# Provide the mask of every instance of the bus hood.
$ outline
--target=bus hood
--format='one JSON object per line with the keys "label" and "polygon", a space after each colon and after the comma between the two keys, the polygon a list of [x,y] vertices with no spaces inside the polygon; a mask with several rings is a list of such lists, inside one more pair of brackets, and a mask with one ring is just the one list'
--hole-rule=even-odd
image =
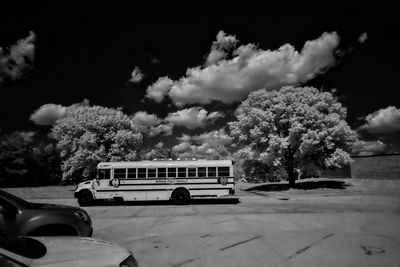
{"label": "bus hood", "polygon": [[75,190],[75,191],[79,190],[83,188],[92,188],[93,186],[93,180],[88,180],[90,181],[85,181],[78,184]]}

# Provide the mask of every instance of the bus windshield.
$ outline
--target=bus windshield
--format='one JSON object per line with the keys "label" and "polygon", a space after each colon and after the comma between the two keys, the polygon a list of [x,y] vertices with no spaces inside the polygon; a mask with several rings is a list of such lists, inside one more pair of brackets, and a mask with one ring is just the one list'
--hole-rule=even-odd
{"label": "bus windshield", "polygon": [[97,174],[96,178],[99,179],[110,179],[110,169],[99,169],[97,170]]}

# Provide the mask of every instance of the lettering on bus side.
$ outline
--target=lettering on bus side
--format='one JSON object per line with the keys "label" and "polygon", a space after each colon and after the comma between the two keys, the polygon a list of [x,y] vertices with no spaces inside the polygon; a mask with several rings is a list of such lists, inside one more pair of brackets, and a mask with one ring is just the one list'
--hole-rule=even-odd
{"label": "lettering on bus side", "polygon": [[188,182],[187,179],[167,179],[169,180],[164,180],[156,181],[156,183],[166,183],[170,184],[181,183],[186,183]]}

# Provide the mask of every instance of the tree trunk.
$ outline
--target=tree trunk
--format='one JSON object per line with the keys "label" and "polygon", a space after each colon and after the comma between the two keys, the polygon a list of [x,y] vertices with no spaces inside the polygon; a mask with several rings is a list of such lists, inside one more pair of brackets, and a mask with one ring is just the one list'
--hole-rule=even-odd
{"label": "tree trunk", "polygon": [[297,177],[297,173],[295,171],[294,154],[290,148],[289,148],[287,153],[286,162],[286,169],[288,177],[289,185],[289,187],[295,187],[295,181]]}
{"label": "tree trunk", "polygon": [[293,188],[294,186],[295,188],[296,173],[295,174],[294,169],[292,169],[288,174],[289,178],[288,176],[289,183],[289,187]]}

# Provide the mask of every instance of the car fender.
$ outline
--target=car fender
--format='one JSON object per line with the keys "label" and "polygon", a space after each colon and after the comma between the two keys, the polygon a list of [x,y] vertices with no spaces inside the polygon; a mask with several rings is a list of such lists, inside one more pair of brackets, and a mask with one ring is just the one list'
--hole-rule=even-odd
{"label": "car fender", "polygon": [[74,228],[74,230],[78,232],[76,225],[79,225],[81,223],[79,217],[74,215],[72,210],[70,213],[60,214],[62,213],[56,212],[53,214],[46,213],[29,216],[29,220],[24,221],[23,225],[21,225],[20,232],[22,236],[28,234],[34,230],[44,226],[55,225],[67,225],[70,227]]}

